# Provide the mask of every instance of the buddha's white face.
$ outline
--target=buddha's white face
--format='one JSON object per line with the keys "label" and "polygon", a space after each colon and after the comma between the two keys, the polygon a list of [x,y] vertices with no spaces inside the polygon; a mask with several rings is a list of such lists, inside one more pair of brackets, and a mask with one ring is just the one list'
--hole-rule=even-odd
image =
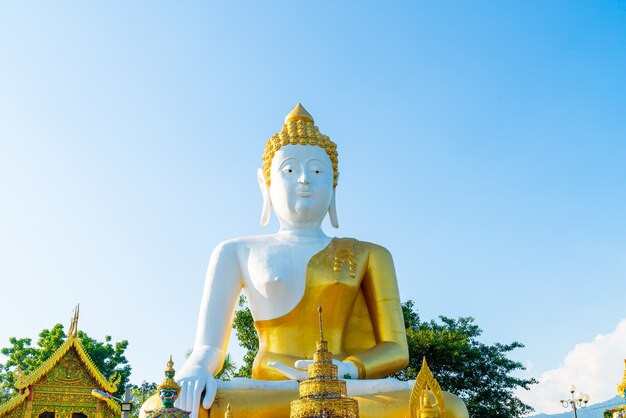
{"label": "buddha's white face", "polygon": [[295,224],[302,223],[314,223],[321,222],[328,211],[332,196],[334,174],[331,161],[325,150],[317,146],[303,145],[285,145],[277,150],[272,160],[271,167],[271,185],[269,189],[271,201],[275,212],[279,219]]}

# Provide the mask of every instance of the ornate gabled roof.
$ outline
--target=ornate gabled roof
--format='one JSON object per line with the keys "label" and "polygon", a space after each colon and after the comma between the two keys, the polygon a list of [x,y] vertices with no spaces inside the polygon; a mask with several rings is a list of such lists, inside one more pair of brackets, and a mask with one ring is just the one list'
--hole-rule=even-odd
{"label": "ornate gabled roof", "polygon": [[29,396],[30,392],[27,388],[22,394],[16,395],[6,402],[4,404],[0,404],[0,416],[7,414],[17,407]]}
{"label": "ornate gabled roof", "polygon": [[38,381],[56,365],[58,364],[71,348],[74,348],[83,364],[89,373],[104,390],[110,393],[116,392],[119,381],[119,375],[117,379],[107,380],[97,368],[93,361],[89,356],[78,339],[77,332],[74,332],[68,336],[66,341],[44,362],[40,366],[27,376],[20,378],[15,385],[15,389],[23,389]]}

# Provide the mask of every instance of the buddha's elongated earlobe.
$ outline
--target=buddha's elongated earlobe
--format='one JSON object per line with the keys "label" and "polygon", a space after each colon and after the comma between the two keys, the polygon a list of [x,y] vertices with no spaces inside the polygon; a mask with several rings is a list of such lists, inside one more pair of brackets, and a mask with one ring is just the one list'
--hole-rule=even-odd
{"label": "buddha's elongated earlobe", "polygon": [[260,225],[265,227],[269,222],[271,211],[271,200],[269,192],[269,188],[266,183],[264,176],[263,171],[260,167],[257,172],[259,185],[262,194],[263,200],[263,205],[261,218]]}
{"label": "buddha's elongated earlobe", "polygon": [[330,222],[333,227],[335,228],[339,228],[339,226],[336,207],[336,201],[335,197],[336,193],[336,188],[334,188],[332,194],[328,213],[329,213]]}

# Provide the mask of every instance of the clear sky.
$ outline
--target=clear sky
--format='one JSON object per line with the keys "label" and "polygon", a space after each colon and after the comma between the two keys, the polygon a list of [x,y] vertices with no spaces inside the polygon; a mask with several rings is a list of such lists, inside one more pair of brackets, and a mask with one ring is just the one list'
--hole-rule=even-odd
{"label": "clear sky", "polygon": [[[262,204],[255,176],[265,141],[280,128],[284,117],[299,100],[312,113],[318,126],[338,144],[341,175],[338,188],[339,232],[326,227],[328,234],[351,236],[386,246],[394,256],[403,299],[414,299],[422,318],[472,316],[483,329],[484,342],[522,341],[526,346],[512,355],[529,366],[529,374],[550,383],[550,376],[559,375],[551,390],[534,390],[526,399],[541,412],[556,408],[571,379],[598,402],[613,396],[626,359],[624,293],[626,265],[626,9],[625,1],[425,2],[260,2],[216,4],[205,2],[21,2],[0,4],[0,346],[7,346],[9,336],[31,336],[59,321],[68,325],[73,305],[81,303],[81,329],[98,338],[128,339],[133,381],[161,379],[164,363],[171,352],[179,369],[193,338],[205,268],[212,248],[223,239],[275,231],[275,220],[265,230],[258,226]],[[574,355],[588,346],[596,348],[605,371],[588,377],[579,370],[599,370],[588,355]]]}

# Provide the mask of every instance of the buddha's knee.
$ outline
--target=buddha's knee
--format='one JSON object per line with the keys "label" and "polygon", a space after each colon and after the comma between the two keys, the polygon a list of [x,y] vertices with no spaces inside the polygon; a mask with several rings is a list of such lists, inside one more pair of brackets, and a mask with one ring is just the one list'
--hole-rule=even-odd
{"label": "buddha's knee", "polygon": [[158,394],[154,394],[154,395],[150,397],[141,405],[139,413],[139,418],[145,418],[146,412],[147,411],[149,411],[162,407],[162,404]]}
{"label": "buddha's knee", "polygon": [[446,409],[446,418],[469,418],[469,414],[465,404],[459,397],[451,393],[443,391]]}

